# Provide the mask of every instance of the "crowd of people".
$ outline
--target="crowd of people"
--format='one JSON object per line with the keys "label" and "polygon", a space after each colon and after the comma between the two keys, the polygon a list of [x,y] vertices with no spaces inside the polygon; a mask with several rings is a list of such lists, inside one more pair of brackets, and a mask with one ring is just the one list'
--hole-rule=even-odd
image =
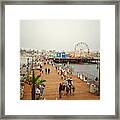
{"label": "crowd of people", "polygon": [[69,78],[63,81],[63,82],[59,84],[59,98],[62,98],[62,95],[74,95],[75,90],[75,86],[73,84],[73,80]]}
{"label": "crowd of people", "polygon": [[65,67],[65,63],[63,66],[59,66],[55,65],[56,70],[59,75],[60,75],[62,80],[63,80],[59,85],[59,98],[62,98],[63,95],[74,95],[75,89],[75,87],[73,83],[72,76],[71,78],[72,72],[69,68]]}
{"label": "crowd of people", "polygon": [[[40,70],[40,77],[43,74],[49,75],[51,72],[51,71],[50,67],[45,66],[48,64],[52,66],[56,69],[57,74],[61,77],[62,83],[61,81],[58,85],[58,90],[59,98],[62,98],[62,96],[74,95],[75,90],[75,86],[72,79],[72,71],[68,66],[67,68],[67,64],[63,64],[59,65],[54,63],[53,61],[47,60],[41,61],[37,60],[33,65],[32,67],[37,68]],[[41,84],[37,86],[36,87],[36,95],[37,95],[39,99],[44,99],[44,91],[45,87],[43,83],[43,85]],[[87,77],[82,74],[78,73],[78,78],[81,80],[85,81],[87,84]],[[96,90],[95,88],[95,83],[93,87],[93,84],[91,84],[90,93],[92,90],[92,94],[94,92],[94,94]],[[27,66],[22,66],[25,67]],[[94,90],[93,89],[94,87]]]}
{"label": "crowd of people", "polygon": [[[58,92],[59,90],[59,98],[62,98],[63,95],[74,95],[75,89],[75,87],[73,83],[72,76],[71,78],[72,73],[71,69],[67,68],[66,65],[66,64],[61,65],[63,66],[55,64],[53,61],[47,61],[49,60],[45,61],[42,63],[41,63],[40,67],[40,71],[42,71],[42,74],[44,70],[45,74],[48,74],[49,75],[51,71],[51,69],[50,68],[46,68],[45,65],[48,64],[53,65],[51,66],[55,67],[56,71],[61,77],[62,81],[59,85]],[[44,95],[39,92],[42,90],[38,90],[41,88],[39,87],[37,87],[37,91],[38,91],[40,95],[38,96]],[[44,64],[44,68],[43,70],[43,66]]]}

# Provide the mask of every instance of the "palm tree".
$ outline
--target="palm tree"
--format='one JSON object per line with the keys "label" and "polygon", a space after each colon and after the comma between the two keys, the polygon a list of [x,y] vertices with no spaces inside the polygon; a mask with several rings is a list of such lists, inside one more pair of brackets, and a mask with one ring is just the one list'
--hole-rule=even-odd
{"label": "palm tree", "polygon": [[33,71],[32,82],[31,80],[32,84],[32,100],[35,100],[35,90],[36,84],[39,85],[40,84],[44,84],[42,83],[46,82],[46,80],[40,79],[39,80],[40,76],[39,74],[37,77],[35,77],[34,70]]}
{"label": "palm tree", "polygon": [[36,82],[37,85],[43,85],[44,82],[46,82],[46,80],[40,79],[39,78]]}

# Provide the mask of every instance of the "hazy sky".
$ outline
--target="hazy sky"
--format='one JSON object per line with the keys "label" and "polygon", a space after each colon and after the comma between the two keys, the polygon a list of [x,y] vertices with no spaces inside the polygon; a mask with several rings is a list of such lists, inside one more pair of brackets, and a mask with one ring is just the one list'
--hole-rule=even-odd
{"label": "hazy sky", "polygon": [[90,49],[90,50],[99,51],[100,49],[100,24],[98,20],[22,20],[20,23],[20,42],[21,48],[29,48],[43,50],[43,49],[46,50],[74,50],[75,44],[77,44],[79,42],[83,42],[87,43]]}

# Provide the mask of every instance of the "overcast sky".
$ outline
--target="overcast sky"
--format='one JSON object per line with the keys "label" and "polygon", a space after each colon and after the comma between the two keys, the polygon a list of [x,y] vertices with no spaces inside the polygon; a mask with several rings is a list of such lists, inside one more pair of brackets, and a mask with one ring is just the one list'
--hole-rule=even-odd
{"label": "overcast sky", "polygon": [[23,48],[29,48],[43,50],[69,50],[67,51],[72,50],[73,52],[75,45],[79,42],[85,42],[89,47],[91,51],[99,51],[100,49],[100,24],[98,20],[22,20],[20,23],[20,47]]}

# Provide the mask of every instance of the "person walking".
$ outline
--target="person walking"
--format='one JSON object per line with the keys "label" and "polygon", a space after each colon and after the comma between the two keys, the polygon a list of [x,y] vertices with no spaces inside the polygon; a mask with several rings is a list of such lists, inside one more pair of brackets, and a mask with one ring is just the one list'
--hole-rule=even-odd
{"label": "person walking", "polygon": [[66,88],[66,95],[70,94],[69,93],[69,88],[70,90],[69,85],[67,85]]}
{"label": "person walking", "polygon": [[62,88],[63,94],[64,96],[65,86],[64,81],[62,84]]}
{"label": "person walking", "polygon": [[71,92],[72,84],[69,84],[69,88],[70,94],[71,96]]}
{"label": "person walking", "polygon": [[50,68],[48,68],[48,75],[50,72]]}
{"label": "person walking", "polygon": [[59,87],[59,98],[62,98],[62,84],[60,82]]}
{"label": "person walking", "polygon": [[44,89],[44,85],[39,85],[40,94],[40,98],[43,99],[44,98],[43,95]]}
{"label": "person walking", "polygon": [[40,92],[39,85],[36,89],[36,95],[38,96],[37,99],[41,98],[40,97]]}
{"label": "person walking", "polygon": [[47,68],[45,68],[45,72],[47,75]]}
{"label": "person walking", "polygon": [[57,66],[55,66],[57,72],[58,67],[57,69]]}
{"label": "person walking", "polygon": [[75,89],[75,86],[72,85],[72,90],[74,96]]}
{"label": "person walking", "polygon": [[42,75],[44,73],[44,69],[42,67]]}

